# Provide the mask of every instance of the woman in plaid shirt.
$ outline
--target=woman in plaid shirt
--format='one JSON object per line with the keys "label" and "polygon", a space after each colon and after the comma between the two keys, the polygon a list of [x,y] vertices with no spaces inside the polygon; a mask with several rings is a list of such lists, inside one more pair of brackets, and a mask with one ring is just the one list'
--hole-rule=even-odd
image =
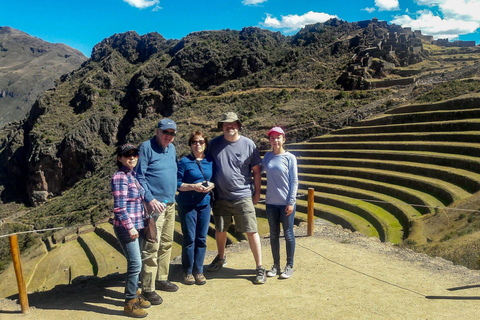
{"label": "woman in plaid shirt", "polygon": [[113,176],[111,182],[112,193],[114,198],[114,215],[113,224],[115,233],[123,249],[127,262],[127,271],[125,289],[125,302],[124,311],[127,315],[135,317],[145,317],[148,313],[143,309],[150,307],[150,303],[142,295],[138,293],[138,282],[142,264],[140,242],[141,231],[144,227],[145,212],[142,203],[145,192],[143,188],[136,179],[136,174],[133,170],[137,163],[139,151],[133,144],[125,144],[117,148],[117,164],[119,169]]}

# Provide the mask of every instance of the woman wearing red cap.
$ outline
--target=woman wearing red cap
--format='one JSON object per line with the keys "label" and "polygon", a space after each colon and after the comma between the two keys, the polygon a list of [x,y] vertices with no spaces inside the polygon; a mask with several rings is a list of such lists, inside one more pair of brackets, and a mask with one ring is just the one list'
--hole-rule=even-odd
{"label": "woman wearing red cap", "polygon": [[138,293],[138,282],[142,264],[139,238],[144,225],[145,211],[142,203],[145,192],[143,188],[136,179],[136,174],[133,170],[136,165],[138,160],[139,151],[133,144],[125,144],[117,148],[117,165],[119,170],[113,175],[111,182],[111,187],[114,200],[114,215],[113,224],[115,233],[124,252],[127,262],[127,270],[125,288],[125,302],[124,311],[128,316],[135,317],[145,317],[148,313],[143,309],[150,307],[151,303]]}
{"label": "woman wearing red cap", "polygon": [[[293,230],[295,211],[296,195],[298,186],[297,162],[294,155],[284,149],[285,137],[285,132],[279,127],[274,127],[267,133],[273,151],[266,153],[262,161],[262,170],[266,170],[267,178],[266,205],[266,212],[270,228],[270,237],[271,247],[274,264],[269,272],[267,272],[267,276],[273,277],[280,273],[279,278],[284,279],[290,278],[293,273],[293,268],[295,245],[295,239]],[[282,224],[286,243],[287,262],[284,271],[281,273],[280,264],[280,245],[279,241],[280,229],[280,223]]]}

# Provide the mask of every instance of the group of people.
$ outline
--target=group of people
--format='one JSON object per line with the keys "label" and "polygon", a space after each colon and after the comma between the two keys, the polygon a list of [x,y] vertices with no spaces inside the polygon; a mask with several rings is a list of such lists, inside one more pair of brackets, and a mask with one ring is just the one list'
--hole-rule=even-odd
{"label": "group of people", "polygon": [[[127,272],[125,286],[125,314],[134,317],[143,317],[147,315],[146,308],[163,303],[156,290],[175,292],[179,287],[168,279],[174,229],[176,201],[183,234],[182,255],[183,283],[187,285],[203,285],[207,282],[204,273],[207,234],[212,211],[215,224],[215,232],[218,254],[205,269],[210,272],[218,271],[228,263],[225,252],[228,228],[234,223],[236,232],[246,233],[256,265],[254,284],[264,284],[267,276],[288,279],[293,273],[295,239],[293,229],[295,210],[295,200],[298,183],[296,157],[285,150],[285,132],[279,127],[274,127],[267,133],[272,149],[262,159],[253,141],[240,134],[242,124],[234,112],[226,112],[218,123],[218,127],[224,134],[209,141],[203,132],[196,130],[191,133],[188,142],[192,152],[177,162],[175,147],[172,143],[177,133],[176,123],[169,119],[162,119],[158,124],[155,136],[137,148],[131,144],[125,144],[117,148],[117,164],[119,169],[113,176],[111,183],[114,200],[114,230],[127,259]],[[267,178],[266,203],[266,212],[270,228],[270,238],[274,265],[268,271],[263,267],[260,238],[258,234],[256,214],[254,206],[260,199],[262,171],[266,171]],[[143,234],[147,216],[154,219],[159,241],[145,241]],[[287,261],[283,272],[280,267],[280,222],[282,225],[286,243]]]}

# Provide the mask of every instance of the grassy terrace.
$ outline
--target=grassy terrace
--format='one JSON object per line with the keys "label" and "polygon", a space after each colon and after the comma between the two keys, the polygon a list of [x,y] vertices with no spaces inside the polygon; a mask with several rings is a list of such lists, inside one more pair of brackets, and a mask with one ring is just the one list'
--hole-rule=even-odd
{"label": "grassy terrace", "polygon": [[397,133],[377,133],[357,134],[353,135],[349,134],[331,134],[311,139],[310,142],[289,145],[289,149],[296,148],[302,148],[301,145],[307,145],[313,142],[341,142],[364,141],[413,141],[427,141],[460,142],[476,142],[480,141],[480,131],[461,131],[457,132],[405,132],[400,135]]}
{"label": "grassy terrace", "polygon": [[[480,144],[476,143],[453,143],[449,142],[427,141],[390,141],[386,142],[378,141],[373,142],[369,141],[359,141],[355,142],[330,142],[324,143],[318,142],[310,144],[305,144],[301,146],[310,148],[312,155],[316,151],[318,155],[325,150],[357,149],[358,150],[390,150],[413,151],[434,152],[442,154],[454,154],[471,156],[475,157],[480,149]],[[293,152],[297,151],[291,148],[289,150]],[[302,152],[297,152],[300,157]]]}
{"label": "grassy terrace", "polygon": [[415,123],[407,123],[387,125],[369,126],[364,126],[348,127],[331,132],[332,135],[339,134],[360,134],[393,133],[418,132],[420,133],[427,132],[443,132],[474,131],[480,131],[480,119],[464,119],[460,120],[438,121]]}
{"label": "grassy terrace", "polygon": [[413,174],[447,181],[451,181],[456,185],[468,191],[473,192],[480,189],[480,174],[469,171],[445,166],[441,166],[422,163],[401,161],[394,161],[381,159],[379,160],[374,159],[336,158],[311,158],[307,159],[301,158],[299,162],[303,163],[307,163],[311,165],[326,166],[335,166],[355,168],[368,168],[382,170],[387,170],[402,173]]}
{"label": "grassy terrace", "polygon": [[465,110],[450,110],[428,111],[409,113],[403,113],[390,115],[386,115],[382,117],[358,122],[352,125],[353,127],[362,126],[382,125],[399,124],[416,123],[438,121],[458,120],[480,118],[480,109],[467,109]]}
{"label": "grassy terrace", "polygon": [[[338,158],[344,160],[349,159],[353,159],[361,161],[362,159],[369,160],[381,160],[392,161],[409,162],[449,167],[454,167],[478,174],[480,173],[480,158],[454,154],[445,154],[430,152],[414,151],[410,151],[372,150],[360,150],[349,149],[345,150],[323,150],[321,154],[322,157],[308,157],[310,151],[305,150],[301,153],[305,156],[299,156],[297,160],[299,164],[303,164],[308,163],[316,165],[321,165],[324,160],[331,158]],[[300,152],[295,149],[294,153]]]}
{"label": "grassy terrace", "polygon": [[[480,115],[479,97],[466,97],[437,103],[417,104],[404,106],[388,111],[382,116],[357,122],[353,126],[334,131],[327,135],[314,138],[307,142],[288,145],[288,150],[297,156],[299,171],[299,194],[303,196],[308,188],[315,188],[316,214],[320,217],[366,234],[373,234],[372,226],[382,241],[400,242],[409,236],[409,228],[424,215],[432,213],[459,200],[468,198],[480,189]],[[297,211],[305,210],[300,200]]]}

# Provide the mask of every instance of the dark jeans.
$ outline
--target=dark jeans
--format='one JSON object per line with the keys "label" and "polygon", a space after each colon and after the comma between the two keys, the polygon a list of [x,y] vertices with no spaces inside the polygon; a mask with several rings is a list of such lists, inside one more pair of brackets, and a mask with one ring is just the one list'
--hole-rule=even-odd
{"label": "dark jeans", "polygon": [[295,212],[296,206],[294,206],[294,211],[288,217],[285,211],[286,205],[272,205],[266,204],[266,212],[270,229],[270,238],[271,248],[274,264],[280,266],[280,244],[279,240],[280,232],[280,223],[282,223],[286,245],[287,261],[287,265],[293,266],[294,261],[295,243],[295,238],[293,229]]}
{"label": "dark jeans", "polygon": [[206,245],[206,240],[211,214],[211,209],[210,204],[198,206],[178,204],[178,213],[180,218],[183,236],[182,251],[182,260],[183,272],[186,274],[196,274],[203,273],[203,267],[207,244]]}
{"label": "dark jeans", "polygon": [[[126,301],[137,298],[137,295],[139,277],[142,265],[141,253],[140,242],[140,237],[134,240],[128,241],[119,236],[117,229],[118,228],[114,228],[117,238],[124,252],[125,256],[127,260],[127,268],[125,288],[125,297]],[[142,236],[142,230],[138,230],[139,235]]]}

